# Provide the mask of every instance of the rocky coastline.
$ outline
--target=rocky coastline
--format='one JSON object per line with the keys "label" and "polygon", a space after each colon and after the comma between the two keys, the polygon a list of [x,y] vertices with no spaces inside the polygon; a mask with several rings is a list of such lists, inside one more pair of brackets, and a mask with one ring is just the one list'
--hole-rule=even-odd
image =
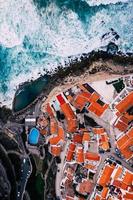
{"label": "rocky coastline", "polygon": [[[21,84],[16,92],[13,102],[12,110],[8,108],[5,106],[1,106],[0,109],[0,121],[5,123],[8,119],[15,120],[19,117],[20,118],[24,118],[21,116],[28,114],[30,109],[33,108],[38,101],[43,99],[43,97],[47,97],[51,90],[63,83],[65,81],[66,77],[71,77],[80,76],[84,74],[87,71],[90,75],[99,73],[100,72],[104,72],[110,74],[123,75],[131,73],[133,73],[133,54],[129,53],[125,55],[121,52],[117,52],[116,54],[109,53],[106,51],[102,51],[98,50],[100,51],[93,51],[90,53],[81,55],[80,59],[77,58],[70,63],[65,65],[65,67],[61,66],[61,65],[56,68],[54,72],[49,72],[48,70],[44,76],[48,75],[49,77],[49,81],[47,86],[34,101],[29,104],[28,106],[21,110],[17,112],[14,111],[15,103],[14,103],[18,93],[20,89],[22,89],[29,84],[32,84],[37,80],[33,81],[33,80]],[[3,115],[4,113],[4,117],[3,119]]]}

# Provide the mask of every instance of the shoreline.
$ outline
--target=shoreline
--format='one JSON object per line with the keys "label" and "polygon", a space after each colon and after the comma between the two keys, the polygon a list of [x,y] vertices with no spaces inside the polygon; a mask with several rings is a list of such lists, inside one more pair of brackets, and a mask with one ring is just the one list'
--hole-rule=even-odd
{"label": "shoreline", "polygon": [[[12,105],[12,114],[11,118],[15,118],[19,115],[27,114],[28,110],[31,108],[33,108],[38,101],[43,99],[46,95],[47,97],[51,91],[56,87],[63,84],[66,78],[71,76],[72,77],[77,77],[81,76],[86,73],[89,73],[90,76],[94,75],[94,76],[98,73],[103,73],[111,75],[123,75],[131,73],[133,73],[132,64],[133,66],[133,54],[129,53],[125,55],[120,52],[116,54],[110,54],[105,51],[93,51],[90,53],[81,55],[80,60],[77,58],[68,64],[67,63],[65,67],[61,66],[58,66],[53,73],[49,72],[46,74],[42,75],[38,78],[34,80],[27,81],[19,85],[18,89],[15,94]],[[16,96],[19,92],[19,90],[20,90],[29,84],[29,85],[40,79],[40,78],[46,76],[44,75],[49,75],[50,77],[49,82],[46,89],[42,92],[40,94],[37,98],[26,107],[18,112],[14,112],[14,104]]]}

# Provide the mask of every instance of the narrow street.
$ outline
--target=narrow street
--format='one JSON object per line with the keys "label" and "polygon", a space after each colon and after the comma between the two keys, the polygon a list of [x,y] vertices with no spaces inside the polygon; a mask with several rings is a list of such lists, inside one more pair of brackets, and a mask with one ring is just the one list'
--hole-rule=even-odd
{"label": "narrow street", "polygon": [[110,156],[115,158],[116,162],[117,160],[121,162],[122,166],[133,172],[133,168],[125,161],[117,156],[115,152],[115,146],[116,148],[115,143],[116,143],[115,138],[113,127],[108,124],[109,125],[105,127],[105,123],[104,125],[103,123],[104,126],[103,126],[106,130],[108,134],[110,141],[111,147],[110,152],[104,152],[106,153],[102,154],[101,159],[101,161],[99,165],[96,173],[94,177],[94,182],[96,185],[97,181],[97,180],[99,176],[99,172],[103,169],[104,165],[104,161]]}
{"label": "narrow street", "polygon": [[64,151],[62,151],[60,156],[61,160],[61,163],[58,164],[58,170],[57,171],[55,183],[56,187],[56,196],[59,197],[61,196],[60,190],[60,186],[63,174],[63,172],[64,162],[67,150],[69,142],[67,141],[64,148]]}

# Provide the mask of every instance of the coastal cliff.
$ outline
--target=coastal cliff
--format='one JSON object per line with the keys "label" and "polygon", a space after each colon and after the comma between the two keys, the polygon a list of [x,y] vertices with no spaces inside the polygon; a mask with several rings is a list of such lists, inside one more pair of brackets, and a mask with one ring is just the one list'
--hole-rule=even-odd
{"label": "coastal cliff", "polygon": [[[54,87],[60,86],[64,84],[66,81],[68,85],[68,82],[65,80],[69,78],[69,84],[73,79],[72,77],[80,77],[82,80],[84,76],[89,75],[89,78],[95,79],[99,73],[101,74],[102,72],[102,79],[108,75],[122,75],[126,74],[131,73],[133,72],[132,65],[133,67],[133,56],[132,54],[124,55],[120,52],[116,54],[110,54],[104,51],[99,51],[97,52],[92,52],[89,54],[84,54],[78,59],[73,60],[69,65],[67,63],[65,67],[59,66],[55,70],[54,72],[49,72],[47,71],[45,75],[34,81],[23,83],[25,84],[21,85],[16,94],[13,101],[13,115],[16,116],[28,112],[28,108],[34,107],[38,100],[42,99],[47,96]],[[20,105],[17,100],[20,99],[20,100],[25,98],[25,99],[29,97],[29,95],[33,97],[31,102],[25,103],[26,106]],[[39,80],[39,85],[41,85],[41,90],[35,94],[36,87],[35,87],[37,82],[37,85]],[[29,91],[27,85],[31,87],[34,92]],[[44,77],[48,77],[48,81],[44,81]],[[25,91],[21,93],[20,91]],[[27,95],[28,93],[28,96],[24,96]],[[34,87],[32,86],[35,85]]]}
{"label": "coastal cliff", "polygon": [[[42,76],[36,80],[35,81],[31,80],[30,82],[26,82],[20,85],[17,91],[16,92],[13,102],[12,110],[8,108],[5,106],[1,106],[0,109],[0,120],[5,123],[9,118],[14,120],[18,115],[20,119],[24,117],[21,117],[29,112],[29,108],[33,108],[38,101],[43,99],[43,97],[48,96],[49,93],[56,87],[64,85],[70,85],[74,83],[78,78],[85,80],[87,75],[88,77],[89,75],[89,79],[96,80],[98,76],[99,78],[100,76],[102,80],[108,76],[121,75],[125,75],[131,73],[133,73],[133,55],[129,54],[125,55],[120,52],[116,54],[109,54],[108,52],[102,51],[94,52],[94,51],[88,54],[84,54],[78,59],[72,60],[72,62],[68,65],[67,63],[65,67],[59,66],[57,67],[54,72],[52,72],[46,71],[44,76]],[[22,106],[22,110],[20,104],[19,107],[16,103],[18,99],[18,98],[23,101],[23,99],[27,99],[28,98],[25,94],[31,97],[31,102],[26,102],[26,107]],[[44,77],[45,77],[48,76],[48,81],[44,81]],[[39,85],[41,85],[41,89],[37,90]],[[17,105],[19,108],[19,110],[16,109]],[[37,91],[35,95],[35,89],[35,87]],[[29,92],[29,88],[30,86],[31,90]],[[30,92],[33,90],[34,92]]]}

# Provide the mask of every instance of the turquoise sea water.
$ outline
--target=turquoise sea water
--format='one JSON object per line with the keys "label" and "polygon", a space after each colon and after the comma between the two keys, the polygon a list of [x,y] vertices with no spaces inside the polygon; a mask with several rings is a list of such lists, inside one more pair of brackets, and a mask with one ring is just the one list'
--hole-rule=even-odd
{"label": "turquoise sea water", "polygon": [[47,88],[49,80],[49,78],[46,74],[45,76],[43,76],[32,82],[30,82],[26,84],[23,86],[18,90],[17,91],[15,95],[14,102],[12,107],[14,112],[17,112],[25,108],[35,100],[41,93],[43,91]]}
{"label": "turquoise sea water", "polygon": [[[120,50],[125,53],[128,52],[133,52],[133,0],[51,0],[5,0],[7,1],[1,0],[0,3],[0,103],[10,106],[18,84],[25,81],[36,78],[43,74],[45,69],[54,70],[58,64],[64,65],[65,62],[69,62],[70,56],[73,58],[78,57],[83,53],[87,53],[105,47],[111,40],[118,44]],[[117,32],[120,37],[118,41],[115,40],[113,35],[110,29],[112,28]],[[109,34],[104,37],[101,37],[108,32]]]}

